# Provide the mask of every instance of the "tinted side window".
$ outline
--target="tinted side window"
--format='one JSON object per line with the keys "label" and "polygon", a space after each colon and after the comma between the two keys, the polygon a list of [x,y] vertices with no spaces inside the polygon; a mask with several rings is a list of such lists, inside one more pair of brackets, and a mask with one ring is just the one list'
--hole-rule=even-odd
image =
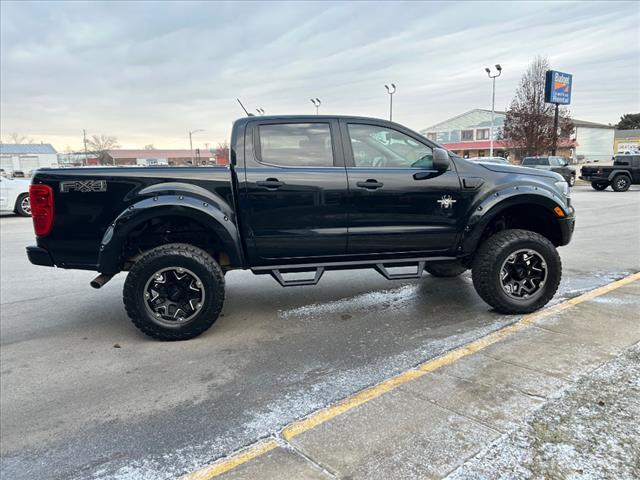
{"label": "tinted side window", "polygon": [[433,165],[433,157],[431,148],[398,131],[378,126],[358,124],[349,124],[348,129],[351,142],[355,167],[401,168],[418,168],[431,169]]}
{"label": "tinted side window", "polygon": [[270,164],[282,166],[334,166],[330,125],[326,123],[292,123],[290,124],[272,124],[259,126],[260,150],[260,161]]}
{"label": "tinted side window", "polygon": [[614,165],[629,166],[630,164],[630,156],[616,156],[614,160]]}

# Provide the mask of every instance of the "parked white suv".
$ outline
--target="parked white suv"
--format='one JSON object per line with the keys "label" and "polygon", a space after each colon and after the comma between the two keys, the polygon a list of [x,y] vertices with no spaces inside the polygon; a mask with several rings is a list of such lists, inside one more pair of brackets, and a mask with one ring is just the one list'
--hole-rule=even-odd
{"label": "parked white suv", "polygon": [[31,210],[28,192],[30,181],[25,179],[12,178],[0,176],[0,211],[12,211],[22,216],[31,216]]}

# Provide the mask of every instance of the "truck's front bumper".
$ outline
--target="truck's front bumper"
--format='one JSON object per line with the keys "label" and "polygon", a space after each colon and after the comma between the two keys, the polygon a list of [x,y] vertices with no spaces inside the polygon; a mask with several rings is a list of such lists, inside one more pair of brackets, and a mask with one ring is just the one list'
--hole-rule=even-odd
{"label": "truck's front bumper", "polygon": [[566,245],[570,242],[575,228],[575,215],[572,210],[571,215],[558,219],[560,229],[561,237],[559,246]]}
{"label": "truck's front bumper", "polygon": [[53,260],[48,251],[43,248],[36,246],[27,246],[26,249],[28,258],[31,263],[35,265],[46,266],[55,266]]}

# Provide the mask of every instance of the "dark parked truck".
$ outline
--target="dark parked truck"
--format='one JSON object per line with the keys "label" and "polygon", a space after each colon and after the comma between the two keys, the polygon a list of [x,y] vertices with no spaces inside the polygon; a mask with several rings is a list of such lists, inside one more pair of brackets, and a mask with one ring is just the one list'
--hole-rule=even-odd
{"label": "dark parked truck", "polygon": [[628,190],[632,184],[640,184],[640,155],[619,155],[614,157],[614,162],[612,166],[582,166],[580,178],[591,183],[593,189],[598,190],[604,190],[610,185],[615,192],[623,192]]}
{"label": "dark parked truck", "polygon": [[233,124],[229,167],[92,168],[36,171],[30,192],[37,246],[26,247],[32,264],[99,271],[92,285],[98,288],[120,271],[128,271],[124,287],[124,305],[134,324],[147,335],[164,340],[188,339],[206,331],[216,320],[223,306],[225,273],[233,269],[250,269],[256,274],[269,274],[284,287],[316,284],[326,270],[373,268],[390,280],[420,277],[425,270],[436,277],[455,277],[470,268],[477,293],[498,312],[510,314],[532,312],[552,299],[561,278],[561,263],[556,247],[569,243],[575,223],[567,183],[556,173],[508,165],[472,163],[453,155],[422,136],[398,124],[370,118],[321,116],[244,117]]}
{"label": "dark parked truck", "polygon": [[522,166],[539,169],[547,170],[555,172],[561,175],[572,188],[575,184],[576,176],[576,172],[575,168],[571,167],[566,159],[558,156],[536,156],[532,157],[525,157],[522,162]]}

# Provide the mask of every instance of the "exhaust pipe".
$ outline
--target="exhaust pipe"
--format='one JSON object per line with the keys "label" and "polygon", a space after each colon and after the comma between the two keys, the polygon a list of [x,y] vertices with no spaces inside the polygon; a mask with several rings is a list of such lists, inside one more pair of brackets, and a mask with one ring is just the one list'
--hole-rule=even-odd
{"label": "exhaust pipe", "polygon": [[109,281],[113,278],[114,274],[100,274],[90,282],[91,287],[96,288],[94,289],[99,289],[102,287]]}

